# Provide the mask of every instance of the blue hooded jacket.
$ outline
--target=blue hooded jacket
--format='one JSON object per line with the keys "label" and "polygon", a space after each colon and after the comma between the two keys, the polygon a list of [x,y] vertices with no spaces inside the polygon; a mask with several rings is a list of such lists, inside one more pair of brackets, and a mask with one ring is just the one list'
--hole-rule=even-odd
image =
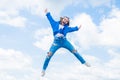
{"label": "blue hooded jacket", "polygon": [[62,33],[66,38],[66,34],[70,32],[77,31],[78,29],[77,25],[76,27],[69,27],[68,25],[64,25],[64,27],[62,31],[63,32],[60,32],[61,31],[59,29],[60,21],[55,21],[52,17],[50,13],[49,11],[46,15],[51,25],[53,32],[54,37],[57,33],[60,33],[58,32]]}

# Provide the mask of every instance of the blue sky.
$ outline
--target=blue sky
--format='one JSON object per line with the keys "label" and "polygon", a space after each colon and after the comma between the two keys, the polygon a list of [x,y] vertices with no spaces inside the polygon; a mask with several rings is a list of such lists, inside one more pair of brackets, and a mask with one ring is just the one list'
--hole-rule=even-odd
{"label": "blue sky", "polygon": [[[119,37],[120,31],[120,0],[76,0],[70,0],[68,1],[62,0],[59,1],[55,0],[10,0],[12,1],[7,0],[1,0],[0,3],[0,80],[34,80],[32,79],[39,80],[54,80],[58,79],[63,80],[120,80],[120,35]],[[53,40],[52,31],[49,23],[44,13],[44,8],[48,8],[52,15],[55,20],[59,20],[59,16],[70,16],[70,26],[74,26],[82,24],[82,28],[78,31],[73,33],[68,34],[67,37],[70,41],[75,47],[82,56],[90,63],[92,67],[88,68],[83,65],[68,51],[64,49],[59,49],[53,57],[47,69],[45,77],[40,77],[41,72],[43,63],[50,46]]]}

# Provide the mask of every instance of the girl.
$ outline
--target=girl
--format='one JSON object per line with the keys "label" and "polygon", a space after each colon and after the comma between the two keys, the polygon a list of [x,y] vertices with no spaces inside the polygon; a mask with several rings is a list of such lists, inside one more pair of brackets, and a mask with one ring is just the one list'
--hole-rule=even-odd
{"label": "girl", "polygon": [[83,58],[72,45],[66,38],[67,33],[77,31],[81,28],[81,24],[80,26],[73,27],[69,27],[69,18],[65,16],[66,17],[60,17],[60,21],[55,21],[52,17],[50,13],[46,8],[45,11],[45,12],[48,19],[51,25],[53,31],[54,41],[51,47],[50,48],[49,52],[48,52],[43,66],[42,75],[40,76],[44,76],[45,74],[45,72],[50,60],[54,54],[58,49],[62,47],[63,48],[68,49],[72,54],[73,52],[73,54],[81,63],[86,65],[87,67],[91,67],[90,66]]}

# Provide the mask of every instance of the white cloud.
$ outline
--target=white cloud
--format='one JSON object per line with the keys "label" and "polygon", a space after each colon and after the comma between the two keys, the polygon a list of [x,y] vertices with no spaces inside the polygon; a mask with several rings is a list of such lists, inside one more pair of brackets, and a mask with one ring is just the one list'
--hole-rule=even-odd
{"label": "white cloud", "polygon": [[[65,9],[66,6],[67,8],[67,6],[72,4],[72,5],[76,3],[76,2],[75,0],[71,0],[67,1],[63,0],[58,1],[52,0],[53,1],[39,0],[21,0],[23,1],[19,0],[10,0],[12,1],[6,0],[2,0],[0,4],[0,14],[6,14],[1,17],[0,15],[0,23],[5,24],[12,25],[10,26],[17,27],[25,27],[26,25],[26,21],[27,19],[23,17],[19,16],[21,15],[15,15],[13,12],[12,15],[10,15],[8,14],[12,12],[11,11],[17,12],[19,14],[20,11],[22,10],[26,10],[35,15],[43,16],[44,14],[44,9],[47,8],[52,12],[53,12],[53,15],[58,15],[62,12],[61,11]],[[95,1],[97,0],[87,1],[88,2],[84,1],[78,0],[80,1],[77,1],[77,3],[80,3],[84,5],[88,5],[97,6],[106,5],[106,2],[108,5],[111,1],[112,0],[103,1],[105,0]],[[14,14],[14,18],[13,16]]]}
{"label": "white cloud", "polygon": [[[42,16],[44,15],[44,9],[48,8],[48,11],[49,9],[52,13],[53,11],[53,15],[58,15],[62,12],[61,11],[65,9],[65,7],[71,4],[72,4],[73,1],[72,0],[66,1],[63,0],[59,1],[54,0],[50,1],[40,0],[42,1],[38,0],[33,1],[35,2],[31,2],[33,3],[31,7],[30,5],[31,11],[34,15],[35,14]],[[62,3],[62,7],[61,5]],[[58,5],[58,3],[59,3],[59,4]]]}
{"label": "white cloud", "polygon": [[32,80],[37,79],[35,80],[40,80],[40,73],[38,71],[40,70],[37,70],[37,69],[33,71],[30,69],[28,71],[24,70],[18,71],[11,70],[5,71],[1,71],[0,74],[0,80]]}
{"label": "white cloud", "polygon": [[45,28],[38,30],[35,32],[35,39],[37,40],[34,44],[35,46],[42,49],[43,50],[49,50],[50,47],[53,41],[53,39],[52,32],[50,28],[46,28],[44,29]]}
{"label": "white cloud", "polygon": [[[0,16],[1,14],[0,19],[0,24],[7,24],[14,27],[26,27],[26,23],[27,19],[24,17],[23,17],[19,14],[21,10],[26,10],[35,15],[43,16],[44,14],[44,9],[47,8],[52,12],[52,11],[56,13],[54,13],[52,14],[59,15],[62,10],[68,5],[72,3],[72,0],[69,0],[69,2],[63,0],[61,1],[53,1],[37,0],[32,1],[34,0],[21,0],[23,1],[19,0],[10,0],[12,1],[6,0],[2,0],[0,4]],[[17,14],[14,13],[18,12],[17,13]],[[62,3],[62,7],[61,5]]]}
{"label": "white cloud", "polygon": [[[84,13],[78,15],[74,17],[74,19],[72,21],[72,25],[76,25],[80,26],[78,25],[82,24],[82,26],[80,30],[81,31],[76,32],[75,35],[71,35],[70,38],[73,41],[75,42],[73,43],[77,42],[78,47],[79,45],[84,48],[90,48],[92,46],[108,46],[112,47],[114,46],[119,47],[120,45],[120,36],[119,38],[120,30],[119,32],[120,28],[120,18],[119,13],[120,15],[120,10],[116,8],[112,8],[114,9],[109,13],[109,15],[103,19],[100,23],[100,26],[96,26],[92,20],[92,16],[91,18],[88,14]],[[77,38],[72,38],[75,37]]]}
{"label": "white cloud", "polygon": [[[2,0],[0,4],[0,6],[1,4],[0,9],[5,10],[12,10],[10,9],[14,10],[18,10],[17,11],[24,9],[29,10],[31,13],[39,15],[43,15],[45,7],[46,8],[50,8],[48,9],[55,11],[53,12],[57,12],[54,14],[59,14],[66,6],[72,3],[72,0],[66,1],[63,0],[59,1],[51,0],[53,1],[39,0],[33,0],[35,1],[31,0],[21,0],[23,1],[19,0],[10,0],[12,1],[6,0]],[[8,3],[12,2],[11,3],[11,4]],[[62,3],[62,7],[61,5]]]}
{"label": "white cloud", "polygon": [[88,0],[88,1],[91,5],[91,6],[95,7],[104,5],[105,6],[111,7],[112,0],[99,0],[101,1],[93,0]]}
{"label": "white cloud", "polygon": [[120,10],[115,8],[113,8],[113,9],[110,14],[110,15],[107,16],[109,17],[102,19],[104,20],[100,23],[100,27],[102,31],[102,33],[100,33],[100,43],[101,45],[112,46],[120,46],[120,36],[119,38],[120,30],[119,32],[120,28],[119,25],[120,27],[120,17],[119,13],[120,15]]}
{"label": "white cloud", "polygon": [[28,55],[26,55],[26,54],[19,51],[17,51],[13,49],[6,49],[0,48],[0,80],[31,80],[35,79],[39,80],[40,72],[39,74],[39,69],[35,68],[33,68],[32,62],[32,58]]}
{"label": "white cloud", "polygon": [[7,73],[3,72],[1,73],[0,74],[0,80],[18,80],[13,76],[7,75]]}
{"label": "white cloud", "polygon": [[10,11],[0,11],[0,24],[5,24],[9,25],[13,27],[25,27],[26,25],[26,23],[27,19],[18,15],[18,12],[17,12],[13,10],[14,11],[8,12]]}
{"label": "white cloud", "polygon": [[[98,1],[94,0],[86,0],[88,1],[81,0],[75,1],[77,0],[71,0],[67,1],[63,0],[59,1],[53,0],[52,1],[46,0],[48,1],[44,0],[33,0],[35,1],[31,0],[21,0],[23,1],[19,0],[10,0],[12,1],[6,0],[1,0],[0,7],[0,9],[8,10],[11,9],[19,10],[24,9],[30,9],[34,11],[36,11],[32,13],[37,13],[35,12],[42,10],[40,9],[44,10],[43,9],[48,7],[49,8],[59,13],[60,12],[67,6],[73,4],[77,4],[75,3],[79,4],[80,3],[84,5],[84,4],[87,5],[85,4],[89,5],[96,6],[106,5],[110,5],[111,4],[111,0],[102,0]],[[12,2],[11,3],[11,4],[8,3]],[[60,4],[57,4],[58,3]]]}
{"label": "white cloud", "polygon": [[8,49],[8,50],[0,48],[0,69],[4,70],[5,68],[5,70],[8,69],[21,69],[21,70],[25,68],[26,68],[32,64],[31,61],[32,61],[30,57],[31,56],[26,56],[22,53],[20,51],[16,51],[12,49]]}
{"label": "white cloud", "polygon": [[[76,26],[82,25],[81,29],[79,31],[75,32],[75,35],[71,35],[71,38],[70,39],[75,42],[77,42],[78,47],[79,45],[84,48],[88,48],[93,45],[96,45],[99,39],[99,34],[98,36],[99,33],[97,32],[99,32],[96,26],[93,22],[91,17],[87,14],[86,13],[82,13],[82,14],[75,16],[76,17],[72,20],[71,25],[73,26],[78,25]],[[72,32],[71,34],[73,34]],[[77,38],[74,38],[75,37]]]}
{"label": "white cloud", "polygon": [[105,64],[106,69],[107,67],[108,73],[109,78],[117,80],[119,80],[120,78],[119,74],[120,76],[120,59],[119,61],[120,57],[120,52],[115,51],[115,49],[110,49],[109,48],[108,53],[111,57],[112,58],[108,61],[109,62]]}
{"label": "white cloud", "polygon": [[74,0],[73,5],[78,5],[76,6],[81,5],[85,8],[91,7],[95,8],[94,7],[104,6],[111,7],[112,6],[111,3],[113,4],[112,0],[98,0],[100,1],[94,0],[77,0],[79,1],[75,1]]}
{"label": "white cloud", "polygon": [[[109,48],[108,53],[111,57],[113,59],[109,61],[110,62],[106,64],[106,65],[115,69],[120,69],[120,59],[119,61],[120,57],[120,52],[116,52],[114,49],[110,49]],[[120,72],[120,71],[119,70],[119,72]]]}

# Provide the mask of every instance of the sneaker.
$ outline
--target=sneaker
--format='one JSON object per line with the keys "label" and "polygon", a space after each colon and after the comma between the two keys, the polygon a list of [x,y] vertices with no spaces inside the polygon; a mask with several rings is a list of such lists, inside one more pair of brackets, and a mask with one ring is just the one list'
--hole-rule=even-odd
{"label": "sneaker", "polygon": [[41,74],[42,78],[45,74],[45,71],[42,71]]}
{"label": "sneaker", "polygon": [[88,63],[86,61],[85,64],[84,62],[85,66],[90,67],[92,66]]}

